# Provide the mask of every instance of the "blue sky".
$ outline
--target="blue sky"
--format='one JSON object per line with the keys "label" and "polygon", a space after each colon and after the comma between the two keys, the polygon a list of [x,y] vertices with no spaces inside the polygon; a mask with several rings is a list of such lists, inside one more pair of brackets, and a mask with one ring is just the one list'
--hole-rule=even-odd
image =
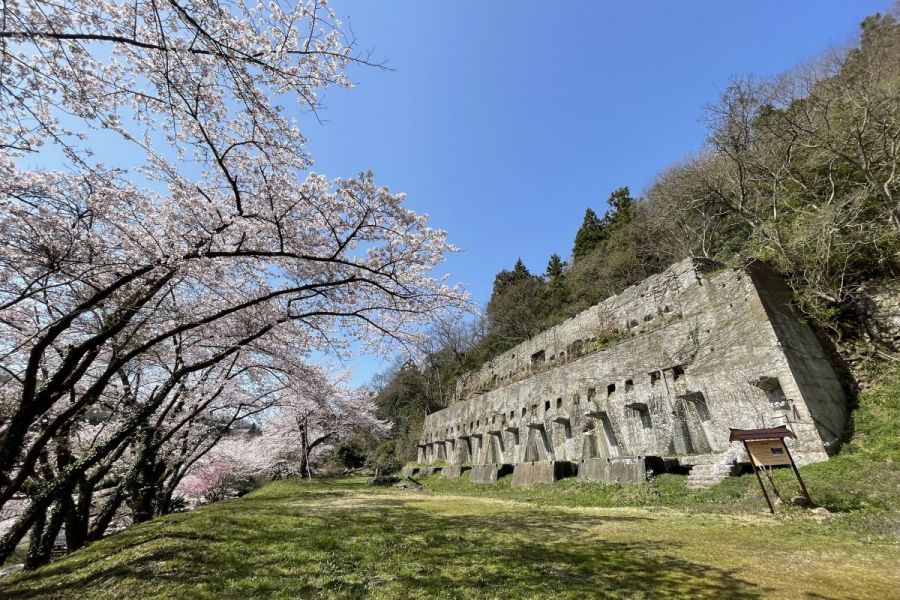
{"label": "blue sky", "polygon": [[[533,272],[543,272],[551,252],[566,256],[588,205],[602,213],[610,191],[625,184],[638,193],[664,168],[702,145],[704,138],[702,105],[714,101],[734,74],[775,75],[832,47],[852,43],[864,16],[888,9],[889,1],[855,1],[643,2],[471,2],[332,0],[332,7],[353,31],[362,50],[371,50],[393,70],[354,68],[355,90],[327,90],[321,124],[308,117],[302,118],[317,171],[344,177],[372,168],[379,183],[407,194],[410,208],[431,215],[433,226],[448,230],[451,240],[464,251],[443,265],[456,281],[466,284],[479,304],[487,301],[495,273],[521,257]],[[385,364],[373,357],[357,357],[353,383],[364,383]]]}

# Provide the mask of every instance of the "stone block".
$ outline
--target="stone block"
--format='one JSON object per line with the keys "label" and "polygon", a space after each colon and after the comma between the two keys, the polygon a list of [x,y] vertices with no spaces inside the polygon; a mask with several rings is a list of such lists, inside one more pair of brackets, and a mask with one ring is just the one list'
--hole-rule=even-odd
{"label": "stone block", "polygon": [[443,477],[451,479],[459,478],[465,471],[469,470],[469,467],[464,466],[460,465],[449,465],[444,467],[443,467],[441,472]]}
{"label": "stone block", "polygon": [[580,480],[608,483],[638,483],[646,480],[646,472],[643,458],[632,457],[634,458],[590,458],[582,461],[579,466],[578,476]]}
{"label": "stone block", "polygon": [[470,477],[471,483],[494,483],[502,476],[513,472],[513,466],[504,464],[484,464],[482,465],[473,465]]}
{"label": "stone block", "polygon": [[565,461],[544,461],[540,462],[525,462],[516,464],[513,472],[512,485],[519,487],[526,487],[534,484],[543,483],[552,483],[566,477],[570,477],[576,474],[576,466],[574,463]]}

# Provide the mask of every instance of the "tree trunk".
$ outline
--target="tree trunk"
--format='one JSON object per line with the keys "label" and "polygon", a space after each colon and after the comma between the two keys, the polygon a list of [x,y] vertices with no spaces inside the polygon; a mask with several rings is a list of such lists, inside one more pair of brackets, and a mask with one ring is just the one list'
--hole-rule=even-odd
{"label": "tree trunk", "polygon": [[64,520],[66,511],[64,506],[60,502],[52,512],[48,523],[46,519],[46,513],[41,514],[32,529],[32,536],[29,546],[24,568],[30,570],[49,564],[55,542]]}
{"label": "tree trunk", "polygon": [[79,485],[77,503],[69,499],[66,512],[65,529],[67,551],[72,552],[84,546],[88,539],[90,509],[93,497],[93,487],[86,480]]}
{"label": "tree trunk", "polygon": [[[35,516],[31,530],[31,540],[27,551],[24,568],[29,569],[35,568],[41,564],[40,551],[46,524],[46,513],[42,511]],[[13,544],[13,549],[18,541]],[[4,561],[7,557],[3,556]]]}
{"label": "tree trunk", "polygon": [[305,473],[308,478],[311,478],[308,462],[308,431],[306,418],[301,423],[301,461],[300,470],[301,478]]}
{"label": "tree trunk", "polygon": [[87,541],[95,541],[101,539],[105,534],[108,528],[125,498],[124,486],[120,483],[114,490],[101,509],[97,517],[89,529],[87,537]]}

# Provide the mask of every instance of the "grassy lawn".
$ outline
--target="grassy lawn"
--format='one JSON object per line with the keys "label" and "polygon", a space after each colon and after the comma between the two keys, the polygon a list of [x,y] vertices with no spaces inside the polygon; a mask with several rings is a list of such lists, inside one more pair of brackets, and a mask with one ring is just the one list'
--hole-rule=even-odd
{"label": "grassy lawn", "polygon": [[0,596],[28,598],[303,598],[311,597],[434,598],[568,598],[599,597],[888,598],[900,587],[900,546],[890,541],[867,541],[798,516],[770,517],[761,513],[741,515],[687,513],[668,508],[588,508],[436,493],[367,488],[362,480],[325,480],[312,482],[288,481],[274,483],[246,497],[155,520],[108,538],[36,572],[19,574],[1,581]]}
{"label": "grassy lawn", "polygon": [[[0,597],[80,599],[85,598],[573,598],[596,597],[653,598],[900,598],[900,373],[885,377],[885,384],[862,395],[852,421],[853,437],[836,458],[801,469],[815,502],[835,512],[829,524],[816,523],[805,509],[780,505],[778,516],[769,516],[754,477],[731,478],[709,490],[688,491],[683,476],[663,475],[643,484],[629,486],[586,484],[573,479],[527,489],[510,488],[508,477],[493,485],[473,485],[466,476],[456,480],[428,477],[418,491],[367,487],[362,479],[275,482],[245,497],[150,521],[103,540],[35,572],[0,578]],[[785,495],[797,489],[791,472],[783,469],[775,474]]]}

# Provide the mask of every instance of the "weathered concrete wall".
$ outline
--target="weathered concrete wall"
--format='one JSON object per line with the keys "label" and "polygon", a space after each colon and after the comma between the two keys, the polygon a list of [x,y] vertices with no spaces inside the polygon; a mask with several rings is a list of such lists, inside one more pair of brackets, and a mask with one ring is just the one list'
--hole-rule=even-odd
{"label": "weathered concrete wall", "polygon": [[523,487],[541,483],[553,483],[562,478],[574,476],[576,473],[575,464],[565,461],[539,461],[537,462],[525,462],[517,464],[512,476],[512,485]]}
{"label": "weathered concrete wall", "polygon": [[789,425],[799,438],[793,447],[799,462],[825,460],[846,424],[846,405],[841,387],[811,329],[792,311],[784,284],[762,265],[709,272],[711,266],[687,259],[501,355],[476,372],[461,376],[457,388],[460,402],[427,417],[420,446],[419,462],[486,465],[564,462],[578,463],[593,458],[722,454],[729,448],[728,429]]}
{"label": "weathered concrete wall", "polygon": [[464,472],[470,468],[459,465],[448,465],[442,468],[442,476],[446,478],[452,479],[459,478],[462,474]]}
{"label": "weathered concrete wall", "polygon": [[608,483],[637,483],[646,480],[646,472],[644,460],[640,458],[589,458],[582,461],[578,467],[578,478],[590,481],[596,481]]}
{"label": "weathered concrete wall", "polygon": [[760,297],[793,376],[797,393],[803,402],[795,402],[790,409],[794,415],[785,410],[775,418],[790,427],[802,439],[813,439],[818,435],[827,450],[837,449],[848,419],[848,410],[842,387],[821,346],[807,323],[790,308],[792,298],[789,288],[770,270],[758,268],[749,271],[756,288],[764,291]]}
{"label": "weathered concrete wall", "polygon": [[466,400],[491,389],[530,377],[535,373],[549,369],[588,352],[591,346],[602,342],[604,337],[614,337],[617,330],[622,337],[676,317],[680,310],[677,302],[680,290],[695,281],[696,273],[693,262],[684,261],[675,265],[663,273],[650,278],[548,330],[496,357],[477,371],[462,375],[457,382],[456,392],[458,400]]}
{"label": "weathered concrete wall", "polygon": [[512,466],[505,464],[483,464],[473,465],[471,469],[470,481],[474,483],[494,483],[502,476],[513,472]]}
{"label": "weathered concrete wall", "polygon": [[404,466],[401,470],[401,475],[404,477],[420,477],[429,476],[442,471],[442,467],[424,466]]}

